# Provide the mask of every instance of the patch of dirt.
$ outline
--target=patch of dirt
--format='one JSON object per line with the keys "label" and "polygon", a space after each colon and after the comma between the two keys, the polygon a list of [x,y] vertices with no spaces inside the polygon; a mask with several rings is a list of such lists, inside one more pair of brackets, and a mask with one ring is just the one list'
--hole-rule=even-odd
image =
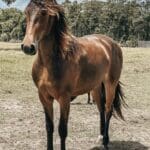
{"label": "patch of dirt", "polygon": [[[46,140],[45,123],[43,110],[41,104],[37,100],[36,104],[34,101],[22,102],[21,100],[13,99],[1,99],[0,102],[0,146],[0,150],[42,150],[46,149]],[[77,98],[71,105],[71,109],[69,121],[69,134],[67,140],[67,150],[103,150],[102,143],[96,143],[99,133],[99,114],[95,105],[90,105],[86,104],[87,96],[88,95],[84,95]],[[124,110],[124,113],[126,120],[125,122],[112,118],[111,122],[110,131],[110,139],[111,141],[109,146],[111,150],[150,150],[150,119],[149,110],[132,109],[128,108],[130,109]],[[56,150],[60,149],[60,144],[57,126],[58,126],[59,114],[59,107],[57,103],[55,103],[55,126],[54,143],[54,147]]]}

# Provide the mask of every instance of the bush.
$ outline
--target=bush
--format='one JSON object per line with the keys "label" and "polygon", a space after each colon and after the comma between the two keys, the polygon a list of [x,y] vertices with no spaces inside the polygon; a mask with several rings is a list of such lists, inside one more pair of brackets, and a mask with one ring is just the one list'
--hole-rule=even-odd
{"label": "bush", "polygon": [[138,39],[134,36],[130,35],[132,36],[129,36],[128,40],[126,42],[126,46],[129,47],[137,47],[138,45]]}
{"label": "bush", "polygon": [[3,33],[2,35],[1,33],[0,40],[0,41],[4,41],[7,42],[11,39],[10,38],[9,34],[5,33]]}

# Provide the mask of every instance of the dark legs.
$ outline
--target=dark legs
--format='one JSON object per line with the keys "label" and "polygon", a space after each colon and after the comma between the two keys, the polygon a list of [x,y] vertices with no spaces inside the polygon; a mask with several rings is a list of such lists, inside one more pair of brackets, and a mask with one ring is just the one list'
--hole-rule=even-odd
{"label": "dark legs", "polygon": [[107,115],[106,113],[105,121],[106,119],[105,124],[103,138],[103,144],[106,150],[107,148],[108,150],[109,136],[109,128],[110,120],[112,115],[112,111],[110,111]]}
{"label": "dark legs", "polygon": [[100,132],[103,137],[105,130],[105,112],[102,110],[100,113]]}
{"label": "dark legs", "polygon": [[[44,95],[39,92],[39,96],[40,100],[43,105],[45,113],[46,126],[47,136],[47,150],[53,150],[53,134],[54,130],[53,119],[53,98],[48,95]],[[66,150],[65,143],[67,135],[67,129],[68,119],[70,107],[70,97],[68,96],[62,96],[58,101],[60,105],[60,116],[59,129],[58,129],[61,140],[61,150]]]}
{"label": "dark legs", "polygon": [[[91,92],[93,98],[97,105],[100,115],[100,135],[102,136],[98,137],[101,138],[99,137],[104,136],[105,128],[105,92],[104,85],[101,85],[101,86],[96,89],[95,89],[92,91]],[[98,139],[98,140],[99,141],[101,139]]]}
{"label": "dark legs", "polygon": [[[113,101],[115,97],[115,94],[116,84],[113,84],[109,82],[107,83],[105,83],[105,91],[103,91],[101,92],[106,94],[104,94],[105,96],[105,101],[104,106],[105,104],[104,111],[106,113],[101,114],[101,118],[106,118],[104,119],[103,120],[105,120],[104,130],[103,137],[103,144],[105,149],[108,150],[109,136],[109,128],[110,120],[112,116],[113,106],[112,108],[113,104]],[[101,123],[102,121],[101,119]]]}
{"label": "dark legs", "polygon": [[102,136],[104,136],[105,128],[105,100],[106,102],[105,97],[106,97],[105,94],[105,88],[103,84],[103,82],[101,86],[100,97],[100,108],[101,106],[100,111],[100,121],[101,119],[100,124],[100,131]]}
{"label": "dark legs", "polygon": [[88,102],[86,103],[90,104],[90,91],[88,94]]}
{"label": "dark legs", "polygon": [[67,144],[65,144],[67,136],[67,131],[68,133],[67,129],[68,119],[70,107],[70,99],[68,98],[63,98],[59,100],[60,104],[60,114],[61,112],[60,116],[59,129],[59,133],[61,140],[61,150],[66,150],[66,146],[65,145]]}
{"label": "dark legs", "polygon": [[65,150],[66,149],[65,144],[66,139],[67,135],[67,123],[63,116],[61,116],[59,126],[59,133],[61,140],[61,150]]}
{"label": "dark legs", "polygon": [[115,87],[111,85],[108,83],[107,82],[104,86],[103,82],[102,84],[99,88],[94,90],[93,92],[92,90],[92,95],[98,107],[98,109],[100,113],[100,133],[103,137],[103,144],[105,149],[108,150],[109,136],[109,127],[110,121],[112,114],[112,105],[115,93],[114,90],[115,92]]}
{"label": "dark legs", "polygon": [[50,118],[47,112],[46,111],[45,109],[45,116],[46,124],[47,138],[47,150],[53,150],[53,133],[54,129],[53,122]]}
{"label": "dark legs", "polygon": [[40,93],[39,91],[39,96],[40,100],[43,105],[45,113],[46,128],[47,136],[47,150],[53,150],[53,133],[54,129],[53,120],[53,98],[45,94],[45,95]]}

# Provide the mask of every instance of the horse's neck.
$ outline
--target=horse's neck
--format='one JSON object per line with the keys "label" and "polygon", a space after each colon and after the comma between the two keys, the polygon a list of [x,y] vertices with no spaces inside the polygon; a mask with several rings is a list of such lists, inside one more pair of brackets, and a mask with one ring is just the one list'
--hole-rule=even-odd
{"label": "horse's neck", "polygon": [[62,53],[57,50],[59,50],[58,48],[58,44],[56,40],[54,39],[56,38],[51,38],[43,40],[40,44],[38,56],[39,63],[45,68],[47,68],[49,75],[53,78],[51,79],[56,79],[56,80],[61,78],[62,73],[63,59],[61,54]]}
{"label": "horse's neck", "polygon": [[39,44],[38,54],[38,58],[41,64],[42,63],[46,68],[47,64],[49,67],[49,63],[50,63],[52,59],[51,59],[53,54],[55,43],[55,41],[53,37],[49,37],[46,39],[42,40]]}
{"label": "horse's neck", "polygon": [[[63,50],[68,51],[68,48],[69,50],[71,46],[71,50],[72,49],[74,45],[71,45],[73,40],[74,39],[76,38],[69,34],[66,34],[64,38],[61,39],[61,42],[58,42],[53,35],[53,37],[50,36],[42,40],[39,45],[39,52],[38,56],[43,64],[44,65],[50,64],[49,63],[53,60],[51,59],[57,55],[59,55],[60,60],[62,56],[62,60],[64,57],[64,55]],[[56,61],[58,61],[57,59]]]}

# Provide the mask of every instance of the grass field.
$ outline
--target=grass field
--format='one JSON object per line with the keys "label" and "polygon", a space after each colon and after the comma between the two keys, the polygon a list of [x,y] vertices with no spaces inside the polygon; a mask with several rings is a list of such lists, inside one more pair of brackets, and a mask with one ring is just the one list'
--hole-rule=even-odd
{"label": "grass field", "polygon": [[20,43],[10,43],[4,42],[0,42],[0,50],[20,50],[20,46],[21,48]]}
{"label": "grass field", "polygon": [[[32,81],[31,72],[32,64],[34,57],[24,55],[21,51],[17,51],[19,44],[14,45],[7,43],[0,44],[0,150],[42,150],[46,149],[46,137],[44,115],[42,107],[38,99],[37,91]],[[121,80],[124,84],[124,90],[129,108],[124,110],[125,122],[112,118],[110,129],[110,150],[150,150],[150,48],[145,49],[143,48],[123,48],[124,61],[124,65]],[[98,150],[103,150],[101,143],[97,143],[96,140],[99,134],[99,115],[95,105],[87,105],[87,94],[79,97],[71,104],[71,109],[69,121],[69,134],[67,140],[67,150],[89,150],[93,149]],[[55,103],[55,125],[54,144],[55,150],[59,150],[59,138],[57,130],[59,115],[59,109],[57,103]]]}

